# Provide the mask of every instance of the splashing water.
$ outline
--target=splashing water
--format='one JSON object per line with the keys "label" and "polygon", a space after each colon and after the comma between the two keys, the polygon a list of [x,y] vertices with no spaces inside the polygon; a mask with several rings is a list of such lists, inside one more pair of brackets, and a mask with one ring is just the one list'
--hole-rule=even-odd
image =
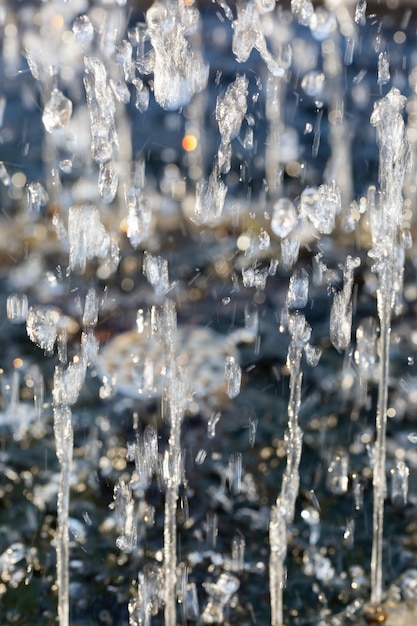
{"label": "splashing water", "polygon": [[206,87],[208,78],[208,67],[205,63],[198,48],[192,46],[188,37],[197,31],[199,15],[198,11],[190,5],[179,3],[169,2],[165,4],[156,3],[149,9],[146,15],[148,33],[154,52],[154,93],[156,101],[166,110],[175,110],[187,105],[191,99],[193,95],[201,91]]}

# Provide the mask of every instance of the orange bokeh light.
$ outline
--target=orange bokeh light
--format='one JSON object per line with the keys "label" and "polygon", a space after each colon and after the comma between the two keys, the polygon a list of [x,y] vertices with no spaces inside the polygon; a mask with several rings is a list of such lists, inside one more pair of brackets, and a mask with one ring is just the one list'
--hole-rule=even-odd
{"label": "orange bokeh light", "polygon": [[57,29],[61,29],[63,28],[65,23],[64,20],[63,16],[59,14],[54,14],[51,19],[51,23],[52,27]]}
{"label": "orange bokeh light", "polygon": [[198,142],[196,137],[192,134],[188,134],[183,137],[182,142],[182,147],[185,151],[190,152],[195,150],[197,146]]}

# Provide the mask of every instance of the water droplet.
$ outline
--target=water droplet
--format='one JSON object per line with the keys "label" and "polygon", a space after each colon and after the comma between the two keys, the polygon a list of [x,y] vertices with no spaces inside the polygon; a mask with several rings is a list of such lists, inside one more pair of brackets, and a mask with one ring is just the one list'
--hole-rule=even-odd
{"label": "water droplet", "polygon": [[241,378],[242,374],[240,366],[235,360],[235,358],[231,356],[226,357],[225,370],[225,374],[226,392],[229,398],[234,399],[240,392]]}
{"label": "water droplet", "polygon": [[273,213],[271,221],[271,227],[273,232],[279,237],[284,238],[288,236],[293,231],[297,224],[298,218],[295,207],[292,201],[287,198],[282,198],[276,202],[273,209]]}
{"label": "water droplet", "polygon": [[387,84],[390,80],[390,68],[387,53],[385,52],[381,52],[378,57],[378,74],[377,81],[379,85]]}
{"label": "water droplet", "polygon": [[72,103],[59,89],[53,89],[50,98],[45,105],[42,117],[42,121],[47,132],[52,133],[53,131],[61,129],[68,125],[72,112]]}
{"label": "water droplet", "polygon": [[325,83],[325,77],[324,73],[319,72],[315,71],[309,71],[303,78],[301,82],[301,87],[306,94],[313,97],[316,97],[321,94]]}
{"label": "water droplet", "polygon": [[87,15],[81,15],[74,20],[72,29],[75,37],[80,43],[84,44],[88,44],[93,40],[94,36],[94,28],[92,23]]}
{"label": "water droplet", "polygon": [[356,23],[361,26],[364,26],[366,23],[366,17],[367,1],[365,0],[359,0],[356,5],[354,18]]}
{"label": "water droplet", "polygon": [[6,305],[7,317],[13,324],[25,323],[28,311],[28,300],[26,294],[14,294],[9,296],[8,296]]}

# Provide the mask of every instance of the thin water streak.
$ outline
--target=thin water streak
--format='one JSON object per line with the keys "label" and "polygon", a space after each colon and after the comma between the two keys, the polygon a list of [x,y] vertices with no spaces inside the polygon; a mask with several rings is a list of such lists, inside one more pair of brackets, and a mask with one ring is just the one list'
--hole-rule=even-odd
{"label": "thin water streak", "polygon": [[161,325],[159,330],[162,334],[164,346],[167,372],[167,384],[166,388],[167,416],[170,426],[165,480],[166,486],[164,522],[164,599],[165,603],[164,612],[165,626],[176,626],[177,620],[176,612],[177,598],[177,508],[182,474],[181,445],[181,428],[184,412],[184,392],[181,374],[176,363],[175,350],[176,314],[174,305],[170,300],[165,300],[161,314]]}
{"label": "thin water streak", "polygon": [[73,433],[71,421],[71,409],[67,406],[54,407],[54,426],[56,442],[56,451],[60,465],[60,473],[57,506],[58,526],[56,540],[57,570],[58,605],[58,616],[59,626],[69,626],[69,518],[70,484],[73,450]]}

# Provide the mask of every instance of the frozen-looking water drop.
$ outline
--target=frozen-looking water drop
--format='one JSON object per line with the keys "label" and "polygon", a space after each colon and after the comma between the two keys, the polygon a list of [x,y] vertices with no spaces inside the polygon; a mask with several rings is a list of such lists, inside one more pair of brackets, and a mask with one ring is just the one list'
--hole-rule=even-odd
{"label": "frozen-looking water drop", "polygon": [[84,384],[87,366],[86,360],[82,359],[77,356],[66,368],[58,365],[55,369],[54,378],[53,397],[55,406],[60,407],[73,405],[77,400],[80,392]]}
{"label": "frozen-looking water drop", "polygon": [[249,442],[249,446],[252,447],[255,445],[257,429],[258,427],[258,421],[255,417],[250,417],[249,420],[249,425],[248,432],[249,436],[248,438]]}
{"label": "frozen-looking water drop", "polygon": [[90,288],[86,294],[85,303],[82,322],[84,328],[93,328],[97,325],[98,317],[99,300],[95,288]]}
{"label": "frozen-looking water drop", "polygon": [[131,245],[135,248],[139,247],[141,243],[147,239],[150,231],[152,220],[152,211],[146,199],[141,194],[139,197],[128,192],[126,199],[128,207],[127,226],[127,235]]}
{"label": "frozen-looking water drop", "polygon": [[391,501],[396,508],[403,508],[406,506],[408,498],[408,489],[409,469],[404,461],[397,461],[394,468],[391,469]]}
{"label": "frozen-looking water drop", "polygon": [[276,4],[276,0],[255,0],[255,3],[257,8],[260,13],[266,13],[274,10]]}
{"label": "frozen-looking water drop", "polygon": [[348,456],[343,452],[341,453],[337,453],[329,465],[326,483],[327,487],[332,494],[341,495],[347,492],[348,488]]}
{"label": "frozen-looking water drop", "polygon": [[[407,100],[397,88],[392,88],[385,97],[376,102],[370,119],[371,123],[377,130],[377,139],[380,149],[379,181],[381,189],[381,203],[376,202],[375,193],[371,194],[368,200],[370,207],[370,220],[372,236],[374,246],[369,254],[375,261],[373,270],[379,273],[383,268],[383,260],[386,255],[394,253],[394,243],[393,238],[397,236],[397,230],[400,226],[402,217],[403,203],[402,188],[405,176],[411,169],[412,161],[409,142],[405,130],[404,121],[400,112],[405,107]],[[399,256],[398,247],[395,251],[395,257]],[[378,204],[382,204],[380,211]]]}
{"label": "frozen-looking water drop", "polygon": [[196,622],[199,620],[200,612],[199,604],[198,600],[197,587],[195,583],[188,583],[186,591],[185,606],[186,618],[191,621]]}
{"label": "frozen-looking water drop", "polygon": [[270,246],[270,237],[268,233],[264,230],[262,229],[259,235],[259,249],[262,250],[267,250]]}
{"label": "frozen-looking water drop", "polygon": [[128,447],[128,459],[134,461],[137,474],[135,478],[134,485],[135,490],[141,493],[149,486],[152,478],[158,467],[158,438],[156,429],[153,426],[147,425],[142,436],[138,434],[136,438],[136,442]]}
{"label": "frozen-looking water drop", "polygon": [[242,473],[242,453],[236,452],[230,455],[227,472],[230,491],[235,495],[239,494],[241,489]]}
{"label": "frozen-looking water drop", "polygon": [[29,553],[23,543],[15,542],[8,547],[0,556],[0,580],[4,583],[8,584],[11,588],[17,588],[22,581],[27,577],[27,564]]}
{"label": "frozen-looking water drop", "polygon": [[252,150],[254,146],[254,137],[253,128],[251,127],[247,127],[243,141],[243,147],[247,150]]}
{"label": "frozen-looking water drop", "polygon": [[106,66],[101,60],[95,57],[85,56],[84,61],[85,70],[84,79],[84,84],[86,95],[87,105],[89,110],[91,125],[91,152],[94,159],[98,164],[104,164],[111,160],[114,150],[118,148],[118,139],[115,124],[115,100],[112,89],[108,81]]}
{"label": "frozen-looking water drop", "polygon": [[152,210],[144,193],[145,169],[145,163],[141,160],[137,160],[133,165],[131,174],[124,190],[125,200],[127,211],[127,235],[132,246],[136,248],[147,239],[150,233],[152,222]]}
{"label": "frozen-looking water drop", "polygon": [[131,553],[137,545],[137,521],[135,511],[135,504],[132,496],[132,492],[130,487],[124,480],[120,479],[115,486],[113,495],[114,503],[114,509],[118,527],[120,534],[116,540],[116,545],[119,550],[126,553]]}
{"label": "frozen-looking water drop", "polygon": [[204,180],[198,182],[196,186],[196,192],[195,215],[196,219],[200,224],[216,222],[222,215],[227,191],[227,187],[220,178],[216,167],[214,167],[208,181]]}
{"label": "frozen-looking water drop", "polygon": [[94,28],[92,23],[87,15],[81,15],[74,20],[72,29],[75,37],[82,45],[89,44],[93,40],[94,36]]}
{"label": "frozen-looking water drop", "polygon": [[132,59],[132,46],[130,42],[125,39],[119,43],[116,47],[115,54],[114,52],[114,57],[116,64],[122,67],[131,63]]}
{"label": "frozen-looking water drop", "polygon": [[360,265],[360,259],[348,256],[344,270],[344,283],[343,290],[335,294],[334,297],[330,317],[330,337],[333,344],[337,350],[341,351],[347,348],[350,343],[351,337],[352,315],[352,303],[353,275],[354,269]]}
{"label": "frozen-looking water drop", "polygon": [[224,620],[224,611],[232,596],[239,588],[240,582],[237,577],[229,573],[222,573],[215,583],[204,583],[203,585],[210,598],[202,613],[200,618],[203,624],[221,624]]}
{"label": "frozen-looking water drop", "polygon": [[5,166],[3,161],[0,161],[0,180],[5,187],[9,187],[11,184],[11,178]]}
{"label": "frozen-looking water drop", "polygon": [[365,0],[358,0],[358,1],[355,8],[355,13],[354,17],[355,21],[358,25],[363,26],[366,24],[366,17],[367,1]]}
{"label": "frozen-looking water drop", "polygon": [[322,350],[320,348],[312,346],[308,343],[307,343],[304,348],[307,363],[312,367],[316,367],[318,364],[320,360],[322,354]]}
{"label": "frozen-looking water drop", "polygon": [[46,355],[52,355],[58,331],[58,325],[60,317],[60,313],[55,309],[51,309],[43,307],[31,307],[28,312],[26,322],[27,333],[32,342],[45,351]]}
{"label": "frozen-looking water drop", "polygon": [[151,626],[151,622],[152,616],[157,614],[164,601],[164,594],[163,573],[161,569],[158,565],[151,563],[147,563],[139,574],[138,578],[137,589],[135,596],[129,604],[129,622],[130,626]]}
{"label": "frozen-looking water drop", "polygon": [[[130,97],[131,97],[129,89],[125,81],[124,80],[116,81],[110,78],[109,85],[117,101],[126,104],[130,103]],[[132,81],[133,85],[136,81]]]}
{"label": "frozen-looking water drop", "polygon": [[149,106],[149,102],[150,96],[149,88],[145,84],[141,78],[137,78],[132,81],[135,88],[136,92],[135,106],[139,111],[143,113],[147,111]]}
{"label": "frozen-looking water drop", "polygon": [[8,296],[6,304],[7,318],[14,324],[18,324],[23,323],[26,321],[28,310],[28,300],[26,294],[13,294]]}
{"label": "frozen-looking water drop", "polygon": [[238,62],[246,62],[254,48],[259,52],[269,71],[275,76],[284,76],[284,70],[279,64],[268,49],[260,16],[254,1],[250,0],[247,2],[237,4],[237,19],[231,24],[234,30],[232,48]]}
{"label": "frozen-looking water drop", "polygon": [[200,449],[197,454],[195,459],[195,463],[199,465],[203,464],[207,456],[207,454],[206,450]]}
{"label": "frozen-looking water drop", "polygon": [[297,213],[293,202],[287,198],[281,198],[274,204],[273,213],[271,221],[271,226],[273,233],[282,238],[287,237],[296,227],[298,219]]}
{"label": "frozen-looking water drop", "polygon": [[[207,434],[210,439],[214,438],[215,436],[215,432],[216,426],[219,420],[220,420],[221,414],[220,412],[213,412],[208,421],[207,428]],[[416,441],[417,443],[417,439],[416,437]]]}
{"label": "frozen-looking water drop", "polygon": [[319,96],[322,92],[325,82],[325,77],[324,73],[316,71],[309,71],[303,78],[301,82],[301,87],[306,94],[310,96],[315,97]]}
{"label": "frozen-looking water drop", "polygon": [[156,257],[145,251],[144,255],[143,272],[147,279],[154,289],[157,297],[162,297],[167,293],[169,288],[168,267],[168,262],[160,256]]}
{"label": "frozen-looking water drop", "polygon": [[287,302],[286,302],[288,309],[302,309],[307,305],[308,297],[309,281],[308,274],[303,270],[297,270],[291,275],[287,297]]}
{"label": "frozen-looking water drop", "polygon": [[281,242],[281,248],[282,260],[284,267],[288,269],[292,267],[296,262],[298,258],[300,246],[300,239],[296,234],[291,232],[288,236],[284,237]]}
{"label": "frozen-looking water drop", "polygon": [[250,337],[256,338],[258,334],[259,328],[259,317],[258,308],[254,305],[246,305],[244,310],[245,328]]}
{"label": "frozen-looking water drop", "polygon": [[197,29],[198,21],[198,11],[190,5],[171,3],[164,4],[156,1],[146,13],[146,19],[149,37],[154,50],[154,91],[155,99],[162,108],[169,110],[176,110],[187,105],[194,94],[200,92],[206,87],[209,69],[203,58],[199,49],[191,44],[187,37],[190,32]]}
{"label": "frozen-looking water drop", "polygon": [[407,601],[414,604],[417,599],[417,569],[411,569],[406,572],[400,579],[400,585],[402,597]]}
{"label": "frozen-looking water drop", "polygon": [[53,131],[61,129],[68,125],[72,114],[72,103],[59,89],[53,89],[50,98],[45,105],[42,117],[43,124],[47,132],[52,133]]}
{"label": "frozen-looking water drop", "polygon": [[314,8],[311,0],[291,0],[291,11],[294,16],[300,24],[305,26],[309,26],[312,18],[314,14]]}
{"label": "frozen-looking water drop", "polygon": [[98,189],[104,203],[108,204],[112,202],[116,196],[118,184],[118,177],[113,161],[108,161],[108,162],[100,164],[99,170]]}
{"label": "frozen-looking water drop", "polygon": [[226,357],[225,372],[226,392],[229,398],[233,399],[240,393],[241,379],[242,374],[240,366],[232,355],[231,356]]}
{"label": "frozen-looking water drop", "polygon": [[381,52],[378,57],[378,74],[377,81],[379,85],[387,84],[390,80],[390,67],[388,57],[386,52]]}
{"label": "frozen-looking water drop", "polygon": [[308,218],[319,232],[325,234],[329,234],[334,230],[336,216],[341,212],[341,202],[340,191],[335,182],[321,185],[318,189],[313,187],[306,187],[301,195],[300,202],[300,214],[304,217]]}
{"label": "frozen-looking water drop", "polygon": [[93,259],[94,257],[105,258],[109,251],[110,243],[110,238],[101,221],[98,208],[91,204],[85,204],[80,206],[73,206],[69,208],[68,225],[68,236],[70,245],[69,262],[70,269],[79,273],[83,273],[86,267],[87,261]]}
{"label": "frozen-looking water drop", "polygon": [[368,381],[374,377],[377,370],[376,362],[377,348],[377,336],[376,319],[369,317],[364,319],[357,329],[356,334],[356,349],[354,354],[355,362],[358,368],[360,387],[361,385],[361,396],[364,401],[366,394]]}
{"label": "frozen-looking water drop", "polygon": [[411,230],[407,228],[401,230],[401,240],[404,250],[411,250],[413,246],[413,238]]}
{"label": "frozen-looking water drop", "polygon": [[[314,12],[309,19],[309,27],[315,40],[322,42],[331,37],[332,33],[334,33],[338,25],[336,15],[322,6],[317,6]],[[304,3],[307,10],[307,20],[310,9],[308,3]]]}
{"label": "frozen-looking water drop", "polygon": [[223,173],[227,173],[231,166],[230,161],[231,153],[230,142],[238,135],[247,110],[248,80],[244,75],[238,75],[233,83],[229,85],[224,95],[218,98],[216,105],[216,117],[219,127],[221,138],[221,142],[218,154],[218,162],[219,170]]}
{"label": "frozen-looking water drop", "polygon": [[39,213],[41,208],[47,204],[49,198],[48,194],[42,184],[38,182],[29,182],[26,189],[27,195],[27,208],[30,213]]}
{"label": "frozen-looking water drop", "polygon": [[265,289],[266,283],[269,273],[267,268],[255,268],[250,266],[250,267],[242,269],[242,275],[243,283],[244,287],[255,287],[256,289],[261,291]]}
{"label": "frozen-looking water drop", "polygon": [[59,162],[59,167],[63,173],[68,174],[70,174],[72,171],[73,164],[71,159],[64,159]]}
{"label": "frozen-looking water drop", "polygon": [[352,319],[352,309],[350,301],[346,301],[343,292],[339,292],[334,295],[330,320],[330,335],[333,345],[340,351],[346,349],[350,343]]}

